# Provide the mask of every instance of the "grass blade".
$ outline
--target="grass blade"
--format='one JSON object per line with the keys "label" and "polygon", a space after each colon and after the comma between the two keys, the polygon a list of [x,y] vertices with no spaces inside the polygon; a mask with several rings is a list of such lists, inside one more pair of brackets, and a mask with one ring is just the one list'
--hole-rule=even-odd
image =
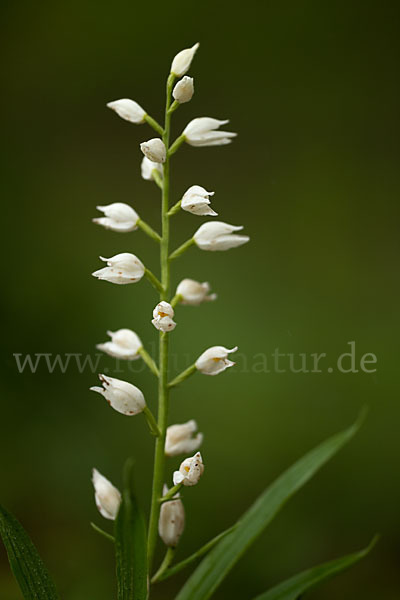
{"label": "grass blade", "polygon": [[371,542],[368,547],[358,552],[353,553],[335,560],[330,561],[304,571],[288,579],[271,589],[255,598],[254,600],[296,600],[306,592],[349,568],[367,555],[372,550],[377,540],[376,536]]}
{"label": "grass blade", "polygon": [[175,600],[208,600],[212,595],[232,568],[249,547],[263,531],[289,499],[312,478],[315,473],[345,445],[357,432],[363,419],[363,414],[355,424],[346,430],[333,436],[309,452],[287,470],[267,488],[238,522],[235,530],[224,538],[203,560],[187,581]]}
{"label": "grass blade", "polygon": [[133,461],[127,461],[124,470],[124,484],[121,505],[115,523],[115,541],[118,596],[118,600],[146,600],[148,596],[147,551],[147,542],[145,521],[136,501],[133,490]]}
{"label": "grass blade", "polygon": [[33,543],[17,519],[10,513],[0,505],[0,534],[6,549],[11,569],[18,583],[25,600],[58,600],[59,597],[54,584],[48,572]]}

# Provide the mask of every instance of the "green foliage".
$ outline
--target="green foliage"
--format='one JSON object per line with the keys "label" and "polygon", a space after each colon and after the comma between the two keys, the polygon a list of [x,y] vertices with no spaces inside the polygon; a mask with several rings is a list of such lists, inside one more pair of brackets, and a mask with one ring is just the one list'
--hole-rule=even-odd
{"label": "green foliage", "polygon": [[32,541],[16,518],[0,505],[0,534],[6,549],[12,571],[20,587],[23,596],[25,600],[57,600],[59,597],[54,584]]}
{"label": "green foliage", "polygon": [[124,481],[121,505],[115,523],[115,539],[116,565],[118,592],[118,600],[146,600],[148,596],[147,546],[147,539],[145,522],[134,495],[133,486],[133,462],[129,459],[124,468]]}
{"label": "green foliage", "polygon": [[377,540],[376,536],[365,549],[322,564],[304,571],[288,579],[271,589],[255,598],[254,600],[297,600],[306,592],[347,569],[362,559],[371,551]]}
{"label": "green foliage", "polygon": [[235,564],[272,520],[287,501],[331,458],[354,436],[361,424],[361,417],[355,424],[346,430],[333,436],[308,453],[293,465],[268,487],[238,522],[233,532],[228,535],[205,557],[186,583],[175,600],[208,600],[212,595]]}

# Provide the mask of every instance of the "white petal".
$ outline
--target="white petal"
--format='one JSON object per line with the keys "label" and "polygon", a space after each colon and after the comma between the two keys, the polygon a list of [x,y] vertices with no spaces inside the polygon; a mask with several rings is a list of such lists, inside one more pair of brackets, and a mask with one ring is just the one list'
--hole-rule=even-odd
{"label": "white petal", "polygon": [[96,387],[92,388],[91,389],[102,394],[106,399],[110,406],[120,413],[128,416],[132,416],[142,412],[146,405],[146,404],[143,394],[139,388],[128,382],[100,374],[99,378],[103,385],[103,391]]}
{"label": "white petal", "polygon": [[173,97],[176,101],[180,103],[184,103],[189,102],[192,98],[194,93],[194,89],[193,78],[186,76],[176,84],[173,90]]}
{"label": "white petal", "polygon": [[199,46],[199,43],[196,44],[190,48],[183,50],[176,55],[173,60],[171,67],[171,72],[178,77],[183,76],[189,70],[193,57]]}
{"label": "white petal", "polygon": [[161,177],[163,177],[163,169],[162,164],[154,162],[150,160],[144,155],[141,165],[141,174],[143,179],[148,180],[154,180],[154,170],[158,171]]}
{"label": "white petal", "polygon": [[165,163],[166,159],[166,148],[163,142],[160,138],[154,138],[140,144],[140,147],[144,155],[151,161],[158,163]]}
{"label": "white petal", "polygon": [[174,486],[178,485],[180,482],[181,484],[184,479],[184,476],[179,472],[181,471],[175,471],[173,474],[173,480]]}
{"label": "white petal", "polygon": [[139,124],[144,122],[144,118],[146,113],[142,107],[136,102],[130,99],[120,99],[120,100],[109,102],[106,106],[113,110],[122,118],[133,123]]}
{"label": "white petal", "polygon": [[185,129],[182,133],[188,137],[195,135],[195,136],[206,133],[218,128],[223,125],[227,124],[230,120],[219,120],[214,118],[206,117],[200,117],[196,118],[189,122]]}
{"label": "white petal", "polygon": [[142,342],[135,332],[128,329],[121,329],[115,332],[107,332],[112,339],[109,341],[102,344],[99,344],[95,347],[111,356],[121,359],[128,360],[135,360],[140,358],[139,351],[142,346]]}
{"label": "white petal", "polygon": [[118,489],[96,469],[93,469],[92,474],[92,481],[95,491],[95,499],[97,507],[103,517],[112,520],[116,518],[121,501],[121,495]]}

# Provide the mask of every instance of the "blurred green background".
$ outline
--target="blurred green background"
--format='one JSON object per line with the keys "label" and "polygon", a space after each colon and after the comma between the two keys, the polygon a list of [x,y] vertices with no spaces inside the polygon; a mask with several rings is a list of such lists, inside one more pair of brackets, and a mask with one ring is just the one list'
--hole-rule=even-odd
{"label": "blurred green background", "polygon": [[[220,299],[199,308],[179,307],[171,346],[182,368],[212,344],[239,345],[238,366],[215,379],[198,375],[173,393],[171,422],[196,418],[206,438],[202,449],[207,470],[199,486],[186,492],[187,527],[179,551],[181,558],[233,522],[268,483],[299,456],[332,433],[350,424],[364,405],[371,407],[368,420],[356,439],[289,504],[231,574],[214,598],[249,599],[295,571],[365,546],[377,531],[382,537],[372,555],[354,569],[309,595],[309,599],[399,598],[399,393],[398,389],[399,265],[398,205],[399,113],[398,51],[399,5],[395,2],[247,2],[243,4],[207,2],[26,2],[2,3],[3,109],[3,273],[2,382],[0,460],[1,501],[18,516],[34,539],[66,600],[105,600],[116,596],[112,547],[90,530],[89,520],[108,526],[96,512],[90,480],[93,465],[119,486],[123,461],[129,455],[137,457],[137,487],[142,504],[148,507],[153,449],[143,418],[125,419],[87,389],[97,381],[89,369],[80,374],[72,362],[65,374],[39,367],[36,373],[18,373],[12,353],[95,353],[94,344],[106,340],[105,330],[131,326],[153,350],[158,336],[150,323],[155,297],[149,283],[119,287],[96,281],[89,273],[101,266],[98,257],[131,250],[156,272],[158,260],[155,244],[140,232],[122,235],[92,225],[96,205],[130,201],[143,218],[158,228],[159,196],[156,186],[141,179],[139,142],[154,136],[148,127],[127,124],[104,107],[107,101],[131,96],[161,121],[165,78],[174,54],[199,40],[201,44],[190,73],[195,79],[195,97],[174,115],[174,134],[178,134],[190,118],[205,115],[231,119],[229,128],[240,135],[230,147],[201,149],[185,146],[173,160],[173,201],[194,183],[216,191],[213,206],[225,222],[244,225],[252,243],[227,253],[204,253],[194,248],[174,264],[174,284],[184,277],[210,281]],[[254,372],[255,354],[272,354],[277,347],[281,353],[327,353],[323,373]],[[357,361],[368,351],[378,356],[376,374],[327,372],[354,339]],[[128,378],[142,389],[155,410],[156,390],[153,378],[137,362],[116,376]],[[183,213],[173,219],[174,247],[191,235],[204,219]],[[0,547],[0,597],[5,600],[21,598]],[[156,592],[154,599],[171,598],[187,574]],[[115,375],[113,359],[101,358],[101,365]],[[179,463],[179,457],[168,461],[170,473]]]}

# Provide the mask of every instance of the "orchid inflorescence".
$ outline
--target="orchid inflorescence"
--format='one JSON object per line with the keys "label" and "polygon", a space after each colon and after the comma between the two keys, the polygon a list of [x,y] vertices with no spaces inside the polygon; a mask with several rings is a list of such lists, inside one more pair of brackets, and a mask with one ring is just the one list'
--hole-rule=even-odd
{"label": "orchid inflorescence", "polygon": [[[122,99],[111,102],[107,105],[123,119],[135,124],[148,123],[160,135],[139,144],[143,155],[141,170],[142,178],[157,183],[162,193],[161,236],[142,219],[132,206],[118,202],[96,208],[104,215],[93,219],[94,223],[116,232],[131,232],[140,228],[161,246],[161,277],[160,281],[134,254],[123,252],[110,258],[99,257],[108,265],[92,273],[96,278],[116,284],[130,284],[147,277],[159,294],[159,301],[153,311],[152,323],[159,332],[159,365],[149,356],[137,334],[129,328],[107,333],[112,340],[96,345],[98,349],[113,357],[126,360],[144,359],[159,380],[159,412],[157,421],[148,407],[142,391],[136,385],[102,374],[98,375],[103,387],[95,386],[90,389],[103,395],[113,409],[129,417],[144,412],[151,431],[156,437],[155,463],[148,543],[148,559],[151,567],[156,545],[157,529],[161,538],[170,549],[176,546],[184,528],[184,508],[179,494],[182,487],[191,487],[198,483],[204,471],[203,460],[199,448],[203,441],[203,434],[197,431],[197,423],[193,419],[183,424],[167,425],[169,390],[197,371],[207,375],[216,375],[235,364],[227,356],[238,348],[229,349],[222,346],[213,346],[204,351],[191,366],[173,380],[168,382],[168,336],[176,328],[175,311],[178,304],[193,306],[216,299],[216,293],[210,293],[210,284],[185,278],[178,285],[174,296],[170,297],[170,264],[193,244],[202,250],[223,251],[245,244],[250,238],[235,233],[243,228],[214,220],[202,224],[187,242],[170,254],[170,218],[181,209],[194,215],[215,217],[217,213],[210,207],[210,197],[215,194],[199,185],[191,185],[183,194],[180,200],[171,207],[169,195],[170,181],[169,164],[171,157],[184,142],[194,146],[228,145],[237,134],[218,129],[229,121],[206,117],[192,119],[174,143],[170,144],[170,123],[173,112],[182,104],[190,101],[194,92],[193,78],[186,76],[199,43],[177,54],[173,60],[167,84],[167,96],[164,128],[160,125],[136,102],[130,99]],[[104,518],[115,520],[120,506],[121,493],[94,468],[93,475],[96,503]],[[177,456],[181,454],[194,454],[184,459],[171,478],[171,490],[164,482],[164,468],[165,456]],[[176,84],[175,79],[182,77]]]}
{"label": "orchid inflorescence", "polygon": [[[364,418],[362,413],[354,425],[324,441],[299,459],[266,488],[236,522],[183,560],[175,563],[175,551],[185,526],[185,514],[181,493],[199,483],[205,468],[200,450],[204,437],[194,418],[184,423],[168,425],[169,396],[172,389],[197,372],[214,377],[234,365],[229,356],[238,349],[215,345],[202,352],[195,362],[171,380],[169,376],[169,337],[179,322],[174,313],[179,305],[196,306],[216,299],[208,283],[185,278],[178,284],[175,293],[171,295],[171,263],[195,244],[200,250],[223,251],[245,244],[250,238],[237,233],[243,228],[214,220],[203,223],[189,240],[170,253],[170,220],[180,209],[198,216],[218,216],[209,204],[214,193],[199,185],[191,185],[177,202],[170,207],[170,159],[185,142],[193,146],[212,146],[229,144],[236,134],[219,129],[228,121],[205,117],[193,119],[170,145],[171,116],[181,104],[189,102],[194,94],[194,80],[186,75],[199,44],[178,53],[173,60],[167,83],[165,122],[163,127],[132,99],[115,100],[107,105],[123,119],[134,124],[148,123],[159,136],[141,143],[140,147],[144,155],[141,165],[141,176],[161,188],[161,235],[145,222],[131,206],[118,202],[96,208],[103,214],[92,221],[109,230],[126,233],[140,229],[160,246],[160,279],[131,252],[123,252],[109,258],[99,257],[107,265],[92,274],[99,279],[120,285],[132,284],[146,277],[158,293],[158,303],[148,308],[148,319],[159,333],[159,357],[157,362],[152,358],[135,332],[126,328],[106,332],[109,339],[97,345],[98,349],[120,360],[132,361],[142,359],[158,381],[158,415],[154,416],[141,389],[132,383],[99,373],[100,385],[90,388],[105,398],[111,408],[123,415],[131,417],[143,413],[155,442],[155,451],[150,514],[148,527],[136,498],[133,481],[133,462],[129,458],[125,464],[121,491],[95,468],[92,474],[97,509],[104,518],[114,522],[114,536],[92,523],[94,530],[114,544],[118,600],[149,600],[150,584],[162,582],[202,558],[174,600],[209,600],[240,558],[261,534],[290,498],[356,434]],[[59,600],[59,595],[50,575],[29,537],[19,522],[0,503],[0,534],[8,553],[10,565],[26,600]],[[375,545],[375,537],[365,549],[300,572],[258,596],[252,600],[293,600],[365,557]],[[152,573],[158,534],[166,547],[165,557],[157,571]],[[187,456],[168,477],[169,485],[165,483],[165,457]]]}

